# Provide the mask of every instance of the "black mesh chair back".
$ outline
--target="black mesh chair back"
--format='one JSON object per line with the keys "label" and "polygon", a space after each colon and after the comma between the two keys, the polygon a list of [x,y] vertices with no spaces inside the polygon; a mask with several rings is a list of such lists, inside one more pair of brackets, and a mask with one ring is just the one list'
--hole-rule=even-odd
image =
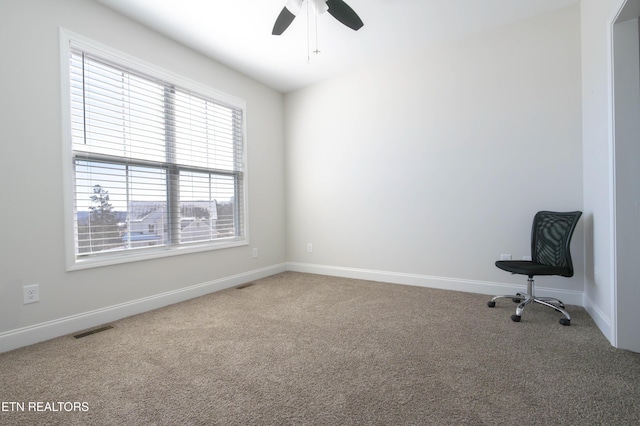
{"label": "black mesh chair back", "polygon": [[574,273],[572,260],[570,252],[570,243],[576,226],[581,215],[580,211],[572,212],[560,212],[540,211],[535,215],[532,228],[531,249],[531,253],[533,262],[543,265],[559,268],[554,274],[566,277],[572,277]]}

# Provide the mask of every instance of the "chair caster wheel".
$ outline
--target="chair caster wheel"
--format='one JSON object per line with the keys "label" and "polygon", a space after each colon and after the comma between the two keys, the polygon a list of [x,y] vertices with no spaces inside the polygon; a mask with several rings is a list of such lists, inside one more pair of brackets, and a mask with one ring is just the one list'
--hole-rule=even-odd
{"label": "chair caster wheel", "polygon": [[495,301],[488,301],[487,304],[487,306],[491,308],[495,307],[495,303],[496,305]]}
{"label": "chair caster wheel", "polygon": [[512,301],[517,304],[521,302],[521,299],[516,298],[512,298]]}
{"label": "chair caster wheel", "polygon": [[511,316],[512,321],[516,322],[520,322],[521,318],[521,316],[517,315],[515,315],[515,314]]}
{"label": "chair caster wheel", "polygon": [[559,323],[565,326],[570,326],[570,320],[566,318],[561,318],[559,321]]}

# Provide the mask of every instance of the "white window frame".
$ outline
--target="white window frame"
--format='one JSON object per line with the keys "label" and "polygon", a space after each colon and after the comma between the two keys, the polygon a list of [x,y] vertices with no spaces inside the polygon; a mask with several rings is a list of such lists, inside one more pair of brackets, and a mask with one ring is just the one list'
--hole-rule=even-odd
{"label": "white window frame", "polygon": [[[66,266],[68,271],[84,269],[206,251],[249,245],[249,225],[247,147],[246,124],[246,101],[222,92],[109,47],[60,27],[60,46],[62,117],[62,136],[65,237]],[[171,245],[140,250],[122,250],[107,255],[79,257],[76,253],[75,187],[74,157],[72,147],[71,114],[70,56],[72,46],[93,54],[122,66],[175,85],[207,97],[241,109],[243,113],[242,127],[243,139],[243,172],[242,187],[243,199],[241,203],[243,219],[243,228],[240,235],[232,239],[197,244]]]}

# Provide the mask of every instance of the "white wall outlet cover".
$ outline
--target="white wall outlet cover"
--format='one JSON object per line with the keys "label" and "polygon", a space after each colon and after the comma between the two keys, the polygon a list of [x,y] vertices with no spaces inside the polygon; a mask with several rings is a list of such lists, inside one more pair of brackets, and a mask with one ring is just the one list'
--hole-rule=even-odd
{"label": "white wall outlet cover", "polygon": [[23,304],[27,304],[34,303],[39,301],[39,287],[38,283],[33,285],[23,286]]}

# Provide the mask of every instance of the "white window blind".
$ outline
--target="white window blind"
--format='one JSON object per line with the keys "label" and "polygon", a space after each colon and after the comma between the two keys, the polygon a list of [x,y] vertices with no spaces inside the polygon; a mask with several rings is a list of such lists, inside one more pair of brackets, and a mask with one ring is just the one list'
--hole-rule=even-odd
{"label": "white window blind", "polygon": [[105,59],[72,46],[69,55],[71,139],[73,162],[74,233],[76,259],[179,247],[187,245],[220,245],[226,242],[243,240],[245,235],[244,204],[244,163],[243,108],[220,101]]}

